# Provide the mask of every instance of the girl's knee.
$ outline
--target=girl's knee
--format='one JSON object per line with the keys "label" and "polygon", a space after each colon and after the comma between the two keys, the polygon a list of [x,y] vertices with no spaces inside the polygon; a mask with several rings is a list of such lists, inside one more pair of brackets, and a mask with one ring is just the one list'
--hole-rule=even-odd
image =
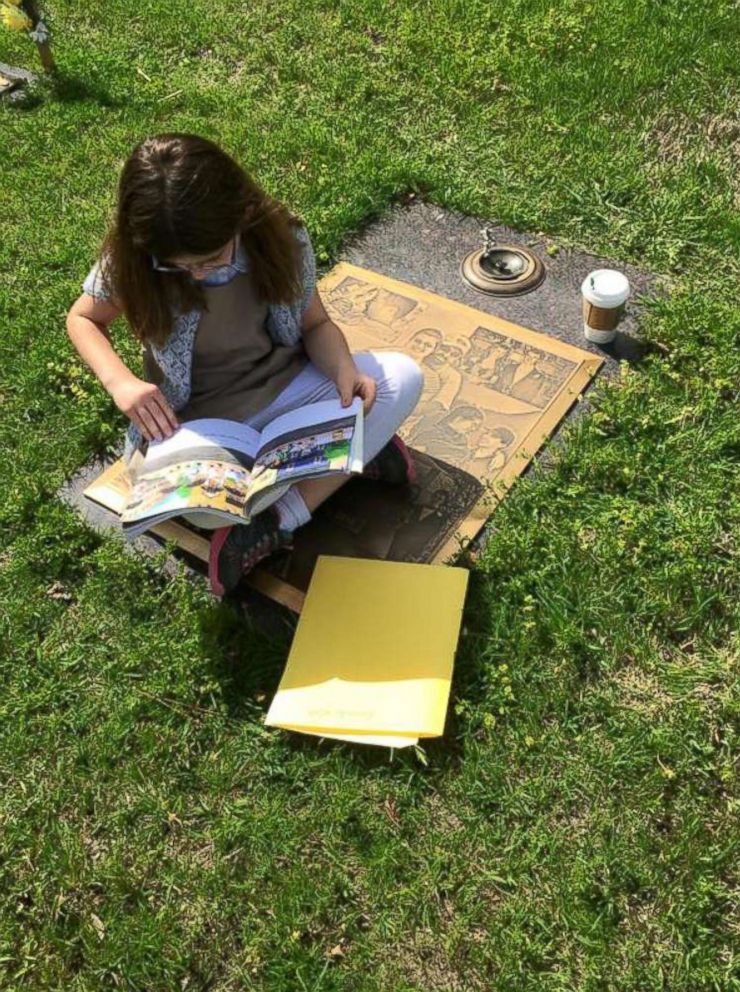
{"label": "girl's knee", "polygon": [[404,354],[400,356],[403,360],[404,370],[403,374],[407,389],[414,398],[414,402],[417,402],[420,397],[423,390],[424,382],[424,377],[423,372],[420,366],[414,359]]}
{"label": "girl's knee", "polygon": [[394,399],[403,398],[415,405],[418,401],[422,391],[424,382],[423,373],[417,362],[405,353],[388,352],[383,354],[383,361],[385,374],[383,378],[387,389]]}

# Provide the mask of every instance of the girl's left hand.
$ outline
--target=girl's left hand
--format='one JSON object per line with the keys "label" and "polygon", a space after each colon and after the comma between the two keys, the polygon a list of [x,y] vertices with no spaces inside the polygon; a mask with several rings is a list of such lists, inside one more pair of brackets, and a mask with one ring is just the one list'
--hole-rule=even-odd
{"label": "girl's left hand", "polygon": [[336,384],[341,400],[342,406],[349,406],[354,396],[360,396],[363,400],[363,407],[365,416],[369,412],[375,402],[377,387],[376,380],[354,368],[339,374]]}

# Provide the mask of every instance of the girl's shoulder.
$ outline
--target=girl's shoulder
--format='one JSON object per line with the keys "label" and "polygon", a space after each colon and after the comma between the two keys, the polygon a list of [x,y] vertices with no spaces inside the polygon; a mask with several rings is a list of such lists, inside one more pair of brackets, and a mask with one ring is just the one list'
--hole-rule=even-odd
{"label": "girl's shoulder", "polygon": [[103,256],[94,263],[82,285],[83,292],[96,299],[110,300],[113,298],[113,294],[108,273],[108,261],[107,256]]}
{"label": "girl's shoulder", "polygon": [[306,227],[302,225],[294,230],[297,239],[303,246],[303,265],[302,278],[304,293],[303,307],[304,309],[313,293],[316,282],[316,261],[313,247],[310,236]]}

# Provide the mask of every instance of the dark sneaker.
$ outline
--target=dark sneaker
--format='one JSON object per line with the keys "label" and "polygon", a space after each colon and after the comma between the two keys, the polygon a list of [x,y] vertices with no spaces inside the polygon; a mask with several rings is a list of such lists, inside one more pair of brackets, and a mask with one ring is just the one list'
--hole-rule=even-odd
{"label": "dark sneaker", "polygon": [[242,576],[249,572],[257,563],[280,549],[292,547],[293,536],[291,532],[280,529],[278,514],[271,506],[256,517],[247,524],[239,524],[218,529],[214,533],[210,543],[209,560],[209,580],[212,592],[219,597],[231,591],[237,586]]}
{"label": "dark sneaker", "polygon": [[362,473],[363,477],[396,485],[410,484],[416,482],[416,469],[409,451],[406,445],[398,435],[394,435],[381,451],[366,465]]}

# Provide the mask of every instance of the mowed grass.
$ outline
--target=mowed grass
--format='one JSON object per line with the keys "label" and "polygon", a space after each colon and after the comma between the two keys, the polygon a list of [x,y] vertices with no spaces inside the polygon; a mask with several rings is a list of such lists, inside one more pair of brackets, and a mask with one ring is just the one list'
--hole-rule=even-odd
{"label": "mowed grass", "polygon": [[[64,82],[59,94],[31,94],[24,109],[0,104],[2,199],[0,210],[0,580],[2,611],[0,722],[0,987],[9,990],[330,990],[420,992],[738,989],[738,490],[739,421],[737,10],[722,0],[470,3],[295,2],[51,0],[45,5]],[[325,269],[346,236],[409,191],[451,208],[492,218],[671,276],[672,293],[644,309],[640,332],[653,346],[645,362],[592,392],[591,412],[562,433],[549,469],[528,473],[496,511],[491,545],[473,568],[446,735],[415,752],[378,751],[268,731],[261,724],[289,649],[290,635],[268,637],[198,586],[124,552],[118,539],[99,537],[54,497],[59,485],[92,455],[117,445],[125,421],[70,348],[63,321],[98,250],[124,158],[141,136],[167,130],[196,131],[220,142],[305,219]],[[34,67],[36,55],[24,38],[0,32],[0,61]],[[122,325],[116,339],[133,365],[137,351]]]}

